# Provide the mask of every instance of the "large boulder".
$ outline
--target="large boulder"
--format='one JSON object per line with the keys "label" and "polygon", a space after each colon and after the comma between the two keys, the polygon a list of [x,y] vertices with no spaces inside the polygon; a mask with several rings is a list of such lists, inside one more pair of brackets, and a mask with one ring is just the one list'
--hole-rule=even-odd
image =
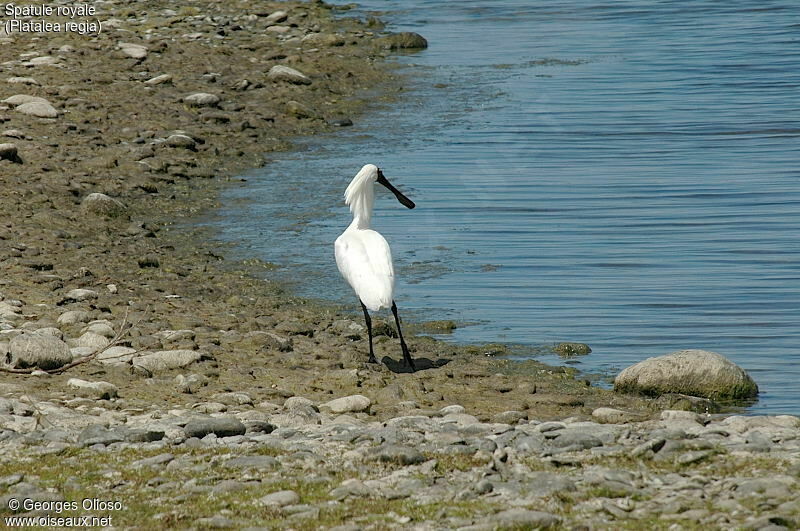
{"label": "large boulder", "polygon": [[648,396],[658,396],[669,393],[677,393],[708,398],[714,400],[746,399],[755,397],[758,393],[758,386],[744,370],[720,354],[702,350],[682,350],[662,356],[653,357],[626,368],[615,378],[614,390],[618,392],[640,394]]}
{"label": "large boulder", "polygon": [[15,337],[10,341],[5,362],[12,368],[32,368],[36,367],[43,370],[50,370],[59,368],[71,362],[73,358],[68,345],[60,339],[51,335],[35,333],[24,333]]}

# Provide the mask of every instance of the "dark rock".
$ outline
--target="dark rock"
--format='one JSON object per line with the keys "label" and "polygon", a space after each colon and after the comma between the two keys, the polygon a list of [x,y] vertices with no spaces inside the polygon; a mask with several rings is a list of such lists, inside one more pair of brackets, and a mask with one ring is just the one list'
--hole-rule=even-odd
{"label": "dark rock", "polygon": [[246,428],[244,424],[234,417],[210,417],[205,419],[193,420],[186,424],[184,431],[187,437],[194,437],[201,438],[211,433],[213,433],[219,437],[226,437],[246,434]]}

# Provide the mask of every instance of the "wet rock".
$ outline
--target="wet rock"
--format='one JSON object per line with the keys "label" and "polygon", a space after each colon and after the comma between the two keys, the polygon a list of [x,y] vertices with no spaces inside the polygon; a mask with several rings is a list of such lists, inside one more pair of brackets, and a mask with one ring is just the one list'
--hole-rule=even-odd
{"label": "wet rock", "polygon": [[320,411],[329,413],[338,414],[357,412],[368,411],[371,405],[371,400],[363,395],[351,395],[353,396],[341,397],[320,405]]}
{"label": "wet rock", "polygon": [[59,112],[54,107],[48,103],[42,102],[30,102],[19,105],[15,108],[15,111],[23,114],[41,118],[56,118],[59,116]]}
{"label": "wet rock", "polygon": [[563,357],[568,357],[582,355],[587,355],[592,352],[590,346],[583,343],[567,342],[563,342],[558,344],[554,347],[554,351],[559,355]]}
{"label": "wet rock", "polygon": [[245,434],[246,428],[244,424],[234,417],[210,417],[202,419],[192,420],[185,425],[184,430],[187,437],[193,437],[202,438],[209,434],[213,433],[218,437],[228,437]]}
{"label": "wet rock", "polygon": [[312,83],[312,81],[308,76],[297,70],[284,65],[274,65],[267,74],[267,78],[273,81],[282,81],[294,84],[304,85],[308,85]]}
{"label": "wet rock", "polygon": [[15,163],[21,163],[23,162],[18,153],[17,146],[12,143],[2,143],[0,146],[0,160],[8,160]]}
{"label": "wet rock", "polygon": [[173,350],[159,351],[137,357],[133,361],[133,367],[146,374],[178,368],[182,368],[199,361],[203,358],[203,353],[200,351],[180,349],[182,350]]}
{"label": "wet rock", "polygon": [[282,507],[299,503],[300,499],[299,495],[295,492],[290,490],[283,490],[285,491],[280,491],[269,494],[259,499],[258,502],[263,505],[271,507]]}
{"label": "wet rock", "polygon": [[338,118],[329,120],[328,124],[338,127],[345,127],[354,126],[353,121],[349,118]]}
{"label": "wet rock", "polygon": [[125,206],[120,201],[102,193],[94,192],[86,196],[81,203],[81,208],[83,212],[99,216],[116,217],[122,214],[125,210]]}
{"label": "wet rock", "polygon": [[118,43],[118,47],[124,55],[136,59],[142,59],[146,58],[148,54],[148,50],[146,46],[140,45],[138,44],[123,42]]}
{"label": "wet rock", "polygon": [[35,367],[44,370],[50,370],[59,368],[71,362],[73,358],[68,345],[64,341],[52,336],[33,333],[24,333],[15,337],[10,341],[5,361],[10,366],[14,368],[31,368]]}
{"label": "wet rock", "polygon": [[679,393],[719,400],[754,398],[758,393],[758,386],[745,371],[720,354],[701,350],[682,350],[663,356],[650,358],[625,369],[615,378],[614,387],[616,392],[635,393],[651,396],[656,396],[667,393]]}
{"label": "wet rock", "polygon": [[72,378],[68,380],[67,385],[72,388],[77,390],[78,394],[86,397],[107,400],[118,397],[118,387],[108,382],[100,381],[92,382],[76,378]]}
{"label": "wet rock", "polygon": [[191,106],[200,107],[215,106],[219,104],[221,100],[219,96],[207,93],[194,93],[183,98],[183,102]]}
{"label": "wet rock", "polygon": [[399,49],[425,49],[428,45],[427,40],[419,34],[414,32],[398,32],[375,40],[379,47],[392,50]]}
{"label": "wet rock", "polygon": [[288,115],[293,116],[297,118],[304,119],[316,118],[317,114],[314,110],[307,106],[299,102],[291,100],[286,103],[286,111]]}

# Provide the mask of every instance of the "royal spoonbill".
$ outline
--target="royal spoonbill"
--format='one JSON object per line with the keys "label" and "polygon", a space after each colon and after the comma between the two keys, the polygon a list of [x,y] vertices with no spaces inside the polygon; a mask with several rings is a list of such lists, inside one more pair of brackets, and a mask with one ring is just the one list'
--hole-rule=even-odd
{"label": "royal spoonbill", "polygon": [[377,311],[384,308],[391,308],[396,323],[404,360],[411,369],[415,371],[415,366],[403,337],[396,305],[393,299],[394,281],[394,272],[390,247],[382,235],[370,228],[370,221],[373,209],[374,197],[374,182],[387,187],[406,208],[413,209],[416,205],[389,182],[378,167],[372,164],[365,164],[348,185],[344,194],[345,203],[349,206],[354,219],[347,228],[335,241],[335,257],[339,271],[353,289],[361,304],[368,331],[370,352],[368,362],[377,363],[374,353],[370,311]]}

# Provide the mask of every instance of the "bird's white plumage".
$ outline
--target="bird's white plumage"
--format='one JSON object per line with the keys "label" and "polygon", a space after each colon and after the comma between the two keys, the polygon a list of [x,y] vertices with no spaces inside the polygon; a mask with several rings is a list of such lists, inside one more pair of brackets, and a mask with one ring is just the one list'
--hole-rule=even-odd
{"label": "bird's white plumage", "polygon": [[385,239],[376,231],[369,229],[348,228],[335,242],[335,255],[338,268],[342,275],[354,290],[358,297],[369,310],[375,311],[391,307],[393,297],[394,281],[394,273],[390,248]]}
{"label": "bird's white plumage", "polygon": [[394,287],[394,272],[390,248],[384,237],[369,227],[374,201],[374,184],[378,177],[378,167],[368,163],[358,173],[347,188],[345,194],[345,201],[350,207],[353,217],[352,224],[335,240],[335,256],[339,271],[353,289],[358,297],[369,310],[375,311],[391,307]]}

